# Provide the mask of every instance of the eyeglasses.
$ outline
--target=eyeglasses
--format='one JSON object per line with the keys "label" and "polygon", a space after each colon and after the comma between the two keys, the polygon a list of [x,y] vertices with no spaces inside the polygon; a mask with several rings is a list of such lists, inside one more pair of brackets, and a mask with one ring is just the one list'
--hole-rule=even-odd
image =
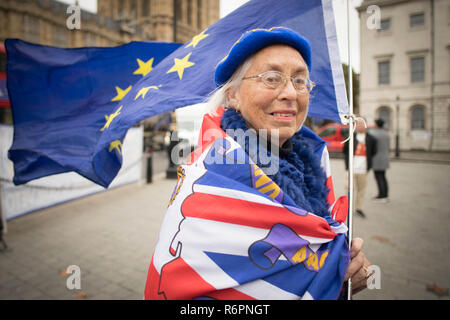
{"label": "eyeglasses", "polygon": [[299,76],[293,77],[287,76],[281,72],[275,71],[268,71],[258,75],[241,78],[244,80],[247,79],[256,78],[260,78],[264,85],[270,88],[275,89],[282,87],[286,84],[288,77],[292,81],[293,86],[297,92],[303,94],[311,92],[315,85],[312,81],[306,78]]}

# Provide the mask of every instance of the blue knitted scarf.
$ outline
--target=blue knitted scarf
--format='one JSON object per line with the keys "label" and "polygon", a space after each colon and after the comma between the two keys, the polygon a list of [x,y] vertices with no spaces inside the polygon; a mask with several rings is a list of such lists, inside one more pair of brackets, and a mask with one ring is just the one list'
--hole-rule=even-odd
{"label": "blue knitted scarf", "polygon": [[[268,175],[287,195],[300,207],[306,210],[322,217],[329,216],[327,199],[329,190],[326,186],[326,175],[324,171],[320,166],[320,160],[314,152],[312,148],[307,141],[298,131],[290,140],[293,148],[291,152],[280,152],[279,161],[279,170],[273,175]],[[240,114],[233,109],[227,109],[224,114],[221,120],[221,127],[223,130],[230,129],[236,130],[238,129],[247,130],[248,128],[245,121]],[[242,146],[248,155],[249,153],[249,139],[246,139],[245,146]],[[264,166],[259,163],[259,157],[252,159],[264,171]]]}

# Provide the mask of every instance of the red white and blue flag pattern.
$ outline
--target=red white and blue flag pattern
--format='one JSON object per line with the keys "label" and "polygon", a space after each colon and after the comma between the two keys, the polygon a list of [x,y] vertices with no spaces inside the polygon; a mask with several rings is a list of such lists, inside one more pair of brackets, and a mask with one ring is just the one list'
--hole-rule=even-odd
{"label": "red white and blue flag pattern", "polygon": [[[190,164],[179,167],[177,184],[171,198],[149,269],[145,293],[145,299],[231,299],[236,300],[265,299],[337,299],[340,293],[349,261],[349,250],[345,235],[347,229],[344,223],[347,212],[347,198],[343,197],[334,202],[334,193],[330,192],[331,218],[323,218],[299,208],[245,153],[238,143],[220,129],[220,117],[206,115],[200,137],[204,137],[205,130],[213,129],[220,134],[210,141],[203,141],[202,147],[193,153]],[[328,176],[327,185],[332,189],[328,155],[325,144],[307,128],[305,132],[319,143],[316,149],[322,160],[322,165]]]}

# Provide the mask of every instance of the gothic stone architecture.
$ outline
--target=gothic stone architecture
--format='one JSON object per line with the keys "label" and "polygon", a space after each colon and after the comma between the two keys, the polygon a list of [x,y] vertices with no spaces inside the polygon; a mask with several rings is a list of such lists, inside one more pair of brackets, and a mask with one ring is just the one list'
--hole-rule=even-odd
{"label": "gothic stone architecture", "polygon": [[[67,48],[90,46],[102,47],[119,45],[133,41],[174,41],[173,21],[175,16],[177,21],[176,26],[176,42],[185,43],[219,19],[219,0],[97,0],[97,15],[81,9],[80,16],[80,29],[68,30],[67,21],[74,12],[67,9],[69,5],[53,0],[0,0],[0,48],[6,38],[17,38],[34,43]],[[0,108],[0,123],[12,123],[11,112],[9,108]],[[0,52],[0,73],[5,73],[4,54]],[[150,125],[159,120],[159,116],[145,120],[145,123]]]}
{"label": "gothic stone architecture", "polygon": [[97,15],[81,9],[81,29],[69,30],[66,25],[66,20],[71,15],[67,11],[68,5],[54,0],[0,0],[0,43],[7,38],[19,38],[30,42],[61,47],[104,46],[115,46],[132,41],[152,40],[157,41],[173,41],[173,18],[175,10],[177,19],[176,42],[184,43],[219,19],[219,0],[97,0]]}

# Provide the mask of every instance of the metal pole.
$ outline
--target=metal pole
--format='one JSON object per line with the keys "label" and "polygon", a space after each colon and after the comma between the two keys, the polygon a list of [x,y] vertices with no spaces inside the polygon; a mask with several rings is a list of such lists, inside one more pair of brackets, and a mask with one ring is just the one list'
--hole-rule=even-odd
{"label": "metal pole", "polygon": [[152,162],[153,158],[152,160],[153,153],[152,150],[148,150],[148,152],[146,156],[147,161],[146,170],[146,180],[147,184],[150,183],[152,183],[153,169]]}
{"label": "metal pole", "polygon": [[430,21],[431,25],[431,36],[430,34],[431,42],[431,72],[431,108],[430,127],[431,134],[429,142],[429,151],[431,151],[433,147],[433,143],[435,132],[435,122],[434,118],[435,110],[435,96],[434,92],[435,84],[434,77],[435,79],[435,38],[434,40],[435,34],[435,27],[434,18],[435,20],[434,14],[435,16],[434,0],[430,0],[431,11],[431,17]]}
{"label": "metal pole", "polygon": [[6,217],[3,216],[1,198],[1,191],[2,187],[0,182],[0,243],[3,247],[0,251],[5,251],[9,248],[8,247],[5,240],[4,239],[4,235],[6,234],[7,230],[6,221]]}
{"label": "metal pole", "polygon": [[396,131],[395,150],[395,157],[398,158],[399,158],[400,154],[399,137],[399,124],[400,114],[399,101],[400,99],[398,95],[396,98],[397,103],[396,106]]}
{"label": "metal pole", "polygon": [[[353,186],[353,157],[354,141],[353,132],[354,118],[351,116],[349,124],[349,132],[350,136],[349,143],[349,172],[349,184],[349,205],[348,228],[348,241],[350,247],[351,245],[353,230]],[[349,105],[349,109],[350,115],[353,115],[353,99],[352,76],[351,50],[350,43],[350,0],[347,0],[347,25],[348,47],[348,85]],[[347,283],[347,299],[350,300],[352,299],[351,279],[349,279]]]}

